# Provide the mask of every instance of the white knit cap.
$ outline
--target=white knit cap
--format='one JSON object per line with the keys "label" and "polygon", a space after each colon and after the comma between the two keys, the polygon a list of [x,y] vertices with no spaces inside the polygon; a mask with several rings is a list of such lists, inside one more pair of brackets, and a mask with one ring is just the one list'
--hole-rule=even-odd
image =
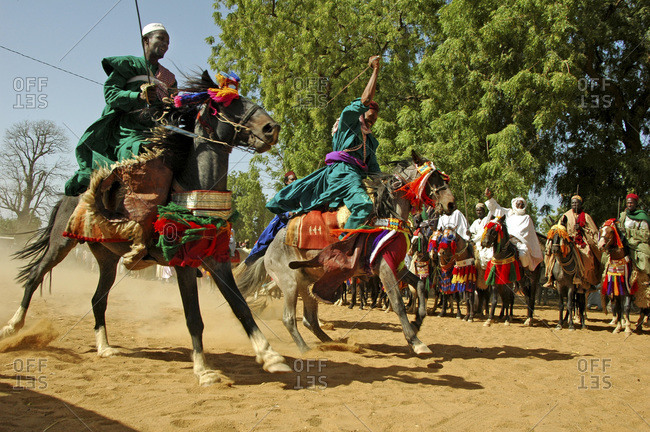
{"label": "white knit cap", "polygon": [[142,30],[142,36],[144,36],[152,32],[157,31],[166,31],[165,27],[160,23],[150,23],[145,26]]}

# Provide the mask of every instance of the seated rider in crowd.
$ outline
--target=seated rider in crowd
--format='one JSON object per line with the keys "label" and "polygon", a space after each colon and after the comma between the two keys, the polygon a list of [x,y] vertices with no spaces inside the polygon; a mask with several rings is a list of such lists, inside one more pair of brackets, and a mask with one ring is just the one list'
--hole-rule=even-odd
{"label": "seated rider in crowd", "polygon": [[[600,264],[601,254],[597,247],[599,232],[597,227],[591,216],[583,210],[583,199],[578,195],[574,195],[571,199],[571,209],[564,214],[560,219],[560,223],[566,227],[567,233],[574,242],[579,253],[580,266],[585,272],[581,275],[576,274],[574,280],[574,284],[581,286],[586,289],[590,289],[592,285],[598,285],[600,281],[600,272],[599,268]],[[553,287],[553,258],[550,249],[548,249],[545,257],[547,283],[543,286],[548,287]]]}
{"label": "seated rider in crowd", "polygon": [[467,220],[460,210],[456,208],[451,215],[444,214],[439,216],[437,226],[437,230],[442,231],[446,229],[452,229],[465,240],[468,241],[470,240],[469,232],[469,225]]}
{"label": "seated rider in crowd", "polygon": [[514,243],[518,250],[519,256],[519,260],[522,266],[532,271],[537,267],[542,260],[543,256],[532,218],[526,214],[526,200],[522,197],[514,198],[511,202],[511,209],[505,209],[499,205],[493,197],[492,193],[488,187],[486,193],[487,200],[485,204],[489,211],[497,217],[499,217],[505,214],[508,234],[518,240]]}
{"label": "seated rider in crowd", "polygon": [[481,245],[481,240],[485,227],[490,220],[488,214],[486,205],[483,203],[479,203],[475,205],[475,210],[477,218],[471,225],[469,229],[472,242],[474,243],[474,248],[477,253],[475,258],[479,259],[482,267],[485,268],[488,262],[493,257],[493,252],[492,248],[483,248]]}
{"label": "seated rider in crowd", "polygon": [[650,218],[646,212],[638,207],[639,201],[638,195],[631,193],[626,196],[626,210],[619,215],[619,222],[623,225],[630,250],[630,258],[638,270],[647,274],[650,274]]}

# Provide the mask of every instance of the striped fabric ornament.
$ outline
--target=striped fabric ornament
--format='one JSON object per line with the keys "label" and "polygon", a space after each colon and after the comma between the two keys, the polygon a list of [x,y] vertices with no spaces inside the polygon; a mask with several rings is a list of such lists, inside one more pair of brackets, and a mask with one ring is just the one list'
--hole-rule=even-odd
{"label": "striped fabric ornament", "polygon": [[519,281],[521,278],[520,265],[513,255],[512,257],[501,260],[493,258],[488,262],[485,272],[485,281],[487,285],[504,285]]}
{"label": "striped fabric ornament", "polygon": [[470,258],[456,263],[453,269],[451,282],[453,291],[458,292],[472,292],[476,289],[477,275],[477,270],[473,258]]}
{"label": "striped fabric ornament", "polygon": [[445,294],[452,294],[456,292],[457,287],[452,283],[453,273],[453,267],[446,270],[441,269],[440,273],[440,277],[439,284],[441,292]]}
{"label": "striped fabric ornament", "polygon": [[602,294],[610,296],[622,296],[635,294],[637,288],[636,284],[632,285],[630,283],[631,279],[632,265],[628,256],[618,260],[609,260],[607,264],[606,274],[602,286]]}

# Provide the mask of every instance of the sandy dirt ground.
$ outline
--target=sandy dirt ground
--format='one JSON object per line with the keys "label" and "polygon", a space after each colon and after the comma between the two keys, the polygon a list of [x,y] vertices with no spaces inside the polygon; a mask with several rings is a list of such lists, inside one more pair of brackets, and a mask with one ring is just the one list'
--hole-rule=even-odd
{"label": "sandy dirt ground", "polygon": [[[347,341],[348,350],[319,348],[315,337],[301,325],[299,330],[314,349],[301,355],[281,322],[282,302],[275,300],[256,320],[274,348],[284,355],[296,372],[282,375],[266,374],[255,361],[253,350],[243,330],[218,293],[202,287],[200,295],[205,326],[204,341],[208,361],[224,375],[221,383],[201,388],[192,372],[190,342],[176,285],[120,276],[110,295],[107,316],[109,341],[123,350],[123,355],[98,359],[94,350],[93,320],[90,303],[98,275],[69,258],[53,271],[52,293],[35,294],[24,329],[17,335],[0,342],[0,430],[13,431],[332,431],[568,431],[650,430],[649,378],[650,328],[638,335],[611,334],[610,318],[597,311],[589,312],[588,331],[551,330],[558,315],[554,307],[540,307],[534,328],[522,327],[524,311],[520,305],[515,312],[519,320],[512,326],[483,327],[482,320],[469,324],[453,318],[427,317],[419,336],[433,351],[433,355],[416,357],[407,346],[395,314],[333,306],[321,306],[321,318],[335,327],[327,333]],[[23,289],[14,281],[17,263],[2,251],[0,321],[3,325],[17,309]]]}

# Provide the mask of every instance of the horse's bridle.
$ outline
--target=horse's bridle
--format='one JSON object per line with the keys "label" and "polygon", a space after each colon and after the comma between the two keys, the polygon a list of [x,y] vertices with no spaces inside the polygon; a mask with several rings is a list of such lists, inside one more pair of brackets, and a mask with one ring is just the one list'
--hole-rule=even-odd
{"label": "horse's bridle", "polygon": [[[211,141],[225,145],[231,149],[238,146],[236,143],[239,135],[242,131],[246,131],[261,141],[261,143],[265,141],[258,136],[246,125],[258,109],[262,109],[259,105],[253,104],[246,110],[239,120],[231,120],[221,111],[212,105],[212,101],[211,100],[206,103],[204,107],[199,110],[197,114],[197,119],[203,128],[208,131],[212,138],[216,138],[216,130],[203,118],[202,113],[205,110],[212,110],[207,114],[214,116],[219,124],[219,122],[230,125],[234,131],[230,142],[218,141],[211,139]],[[254,152],[253,145],[247,143],[244,147],[246,149]]]}
{"label": "horse's bridle", "polygon": [[[410,182],[402,173],[395,173],[392,178],[397,181],[392,182],[390,190],[391,196],[394,196],[393,193],[405,185]],[[448,186],[444,180],[442,185],[437,187],[430,186],[431,189],[435,197],[435,204],[439,199],[439,193],[444,190],[448,189]],[[443,179],[442,173],[439,169],[435,168],[434,172],[431,174],[439,174]],[[418,165],[414,163],[414,165],[417,172]],[[410,181],[417,180],[414,179]]]}
{"label": "horse's bridle", "polygon": [[[443,265],[441,257],[442,258],[441,254],[443,253],[442,250],[438,250],[438,255],[439,261],[441,268],[449,268],[453,265],[458,261],[458,257],[462,255],[466,251],[468,250],[470,242],[466,240],[465,247],[459,251],[451,255],[448,261]],[[454,230],[450,230],[453,234],[456,241],[459,234]],[[443,237],[448,229],[445,229],[439,237]]]}

